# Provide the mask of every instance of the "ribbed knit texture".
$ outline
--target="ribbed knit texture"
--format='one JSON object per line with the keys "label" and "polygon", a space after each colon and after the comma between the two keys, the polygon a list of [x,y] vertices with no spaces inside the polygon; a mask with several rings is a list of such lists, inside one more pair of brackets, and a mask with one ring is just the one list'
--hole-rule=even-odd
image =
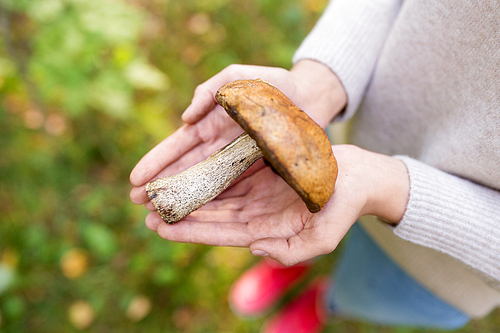
{"label": "ribbed knit texture", "polygon": [[[400,7],[400,0],[335,0],[330,2],[324,13],[315,26],[312,33],[308,35],[296,52],[293,59],[295,63],[301,59],[313,59],[326,64],[337,74],[348,94],[348,104],[344,112],[336,120],[348,119],[358,107],[369,82],[379,53]],[[344,54],[337,58],[336,54]]]}
{"label": "ribbed knit texture", "polygon": [[395,229],[379,223],[363,222],[363,226],[386,253],[420,283],[439,297],[474,317],[481,317],[500,304],[500,2],[493,0],[480,2],[464,0],[405,0],[402,4],[398,1],[332,0],[321,19],[296,53],[294,61],[309,58],[325,63],[338,75],[348,94],[348,110],[337,120],[352,117],[352,142],[366,149],[399,158],[408,166],[411,189],[406,214]]}
{"label": "ribbed knit texture", "polygon": [[403,218],[395,229],[395,234],[414,243],[437,249],[458,259],[475,269],[483,273],[488,281],[500,290],[500,268],[499,264],[500,244],[500,195],[498,191],[492,190],[463,179],[451,175],[410,158],[402,156],[395,156],[405,162],[408,169],[411,183],[409,200],[405,214]]}

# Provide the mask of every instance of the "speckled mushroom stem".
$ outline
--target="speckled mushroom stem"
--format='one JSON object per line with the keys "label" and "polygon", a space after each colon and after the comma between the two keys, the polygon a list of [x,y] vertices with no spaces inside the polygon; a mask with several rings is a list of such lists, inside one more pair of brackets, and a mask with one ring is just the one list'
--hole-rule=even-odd
{"label": "speckled mushroom stem", "polygon": [[264,155],[256,143],[248,134],[244,133],[226,146],[220,149],[203,161],[184,171],[174,175],[154,180],[146,184],[146,191],[155,209],[166,223],[171,224],[178,221],[215,198],[221,193],[255,162]]}

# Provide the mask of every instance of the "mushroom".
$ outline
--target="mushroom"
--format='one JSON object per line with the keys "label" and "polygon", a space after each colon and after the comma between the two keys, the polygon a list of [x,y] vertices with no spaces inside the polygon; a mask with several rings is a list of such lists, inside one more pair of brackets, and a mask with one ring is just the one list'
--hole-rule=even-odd
{"label": "mushroom", "polygon": [[165,222],[171,224],[176,222],[215,198],[221,193],[257,160],[263,157],[273,168],[299,195],[305,203],[310,212],[314,213],[320,211],[333,194],[337,175],[337,164],[325,131],[278,89],[266,81],[259,79],[253,80],[238,80],[222,86],[217,92],[215,98],[226,111],[246,132],[201,162],[186,170],[174,175],[154,180],[146,184],[146,191],[156,210]]}

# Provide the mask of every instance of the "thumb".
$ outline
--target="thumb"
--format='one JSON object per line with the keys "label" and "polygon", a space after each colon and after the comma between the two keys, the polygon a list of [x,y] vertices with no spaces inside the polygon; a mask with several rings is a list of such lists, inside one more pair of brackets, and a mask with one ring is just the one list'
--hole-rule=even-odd
{"label": "thumb", "polygon": [[287,239],[281,238],[266,238],[257,240],[250,245],[249,249],[252,254],[260,256],[268,256],[287,266],[291,266],[301,262],[306,261],[320,255],[323,255],[332,252],[337,246],[343,236],[330,238],[314,229],[306,229],[297,234]]}
{"label": "thumb", "polygon": [[245,68],[245,66],[230,65],[220,72],[213,76],[209,79],[196,87],[193,98],[190,105],[187,107],[182,116],[183,123],[194,124],[200,120],[217,106],[218,104],[215,98],[215,94],[218,89],[225,84],[240,76],[238,73],[241,71],[241,68]]}
{"label": "thumb", "polygon": [[[185,123],[192,124],[196,123],[206,115],[218,104],[214,96],[218,89],[225,84],[237,79],[242,79],[255,78],[260,76],[264,76],[268,77],[270,73],[275,73],[276,69],[267,67],[243,65],[236,65],[232,64],[225,68],[203,83],[197,86],[194,93],[193,99],[191,103],[182,115],[182,119]],[[285,71],[283,68],[278,70]]]}
{"label": "thumb", "polygon": [[216,107],[217,103],[214,97],[215,92],[210,89],[206,83],[197,87],[190,105],[186,109],[182,115],[182,121],[188,124],[193,124],[197,122],[203,118],[207,114]]}

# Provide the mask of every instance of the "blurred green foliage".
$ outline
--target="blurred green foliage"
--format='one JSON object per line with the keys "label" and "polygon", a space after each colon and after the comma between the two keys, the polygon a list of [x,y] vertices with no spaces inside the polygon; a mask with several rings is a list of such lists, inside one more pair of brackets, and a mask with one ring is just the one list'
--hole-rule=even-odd
{"label": "blurred green foliage", "polygon": [[[245,249],[216,248],[167,242],[144,227],[145,208],[134,206],[128,199],[128,176],[135,163],[153,146],[180,125],[180,114],[189,103],[195,86],[230,64],[239,63],[291,67],[291,57],[326,5],[326,0],[241,0],[182,0],[1,0],[0,5],[0,324],[0,332],[249,332],[257,332],[263,320],[243,321],[231,314],[225,297],[233,280],[255,260]],[[336,322],[328,329],[337,332],[417,332],[409,329],[391,329],[350,322]],[[495,332],[500,323],[493,313],[487,320],[473,322],[461,332]],[[316,273],[327,272],[334,255],[320,259]]]}

